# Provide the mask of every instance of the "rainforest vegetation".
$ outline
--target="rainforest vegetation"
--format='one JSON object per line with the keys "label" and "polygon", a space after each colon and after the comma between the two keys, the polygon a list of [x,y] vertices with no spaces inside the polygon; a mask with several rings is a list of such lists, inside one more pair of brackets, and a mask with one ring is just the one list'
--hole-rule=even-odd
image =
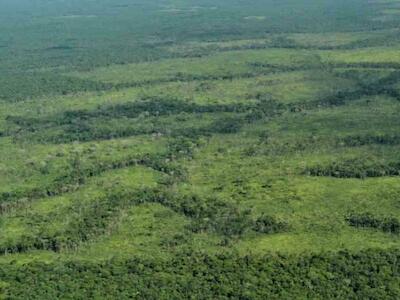
{"label": "rainforest vegetation", "polygon": [[400,0],[372,0],[95,0],[1,0],[0,5],[0,299],[400,299]]}

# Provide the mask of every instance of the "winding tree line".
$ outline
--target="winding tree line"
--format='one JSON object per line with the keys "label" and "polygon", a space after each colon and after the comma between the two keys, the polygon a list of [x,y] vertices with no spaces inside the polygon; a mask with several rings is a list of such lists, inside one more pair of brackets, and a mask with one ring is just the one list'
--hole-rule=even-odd
{"label": "winding tree line", "polygon": [[[104,195],[85,203],[77,199],[73,201],[72,205],[59,212],[46,215],[27,214],[30,231],[16,239],[5,241],[0,246],[0,253],[20,253],[35,249],[40,250],[60,251],[64,249],[75,249],[82,243],[94,239],[100,235],[106,233],[111,224],[117,219],[121,211],[129,207],[145,203],[158,203],[169,208],[178,213],[182,214],[191,220],[190,225],[185,229],[189,232],[213,232],[224,237],[224,243],[229,243],[231,239],[239,238],[247,232],[252,231],[268,234],[290,230],[288,224],[269,215],[262,215],[253,219],[250,210],[239,209],[237,205],[217,198],[203,198],[196,195],[190,195],[182,196],[168,189],[176,183],[185,181],[185,172],[171,163],[175,160],[184,157],[188,158],[192,157],[198,144],[196,140],[181,138],[169,141],[166,154],[154,156],[145,156],[138,160],[125,161],[123,166],[119,163],[115,163],[110,166],[116,168],[129,166],[131,163],[145,165],[168,175],[168,180],[162,179],[157,188],[133,189],[128,186],[121,186],[117,185],[106,191]],[[97,175],[105,169],[86,169],[79,165],[79,161],[75,160],[73,168],[75,176],[71,176],[76,184],[83,184],[88,177]],[[65,215],[69,216],[68,223],[56,230],[49,229],[48,224],[63,219]],[[69,182],[64,181],[60,188],[63,192],[67,191],[66,186]],[[11,205],[14,203],[12,198],[7,198],[7,204]],[[43,196],[37,193],[36,197]],[[171,161],[166,163],[166,158]],[[50,195],[56,195],[55,191]]]}
{"label": "winding tree line", "polygon": [[144,202],[151,203],[159,203],[170,208],[175,211],[183,214],[187,217],[191,218],[192,222],[189,228],[192,232],[210,231],[215,232],[228,238],[241,237],[246,231],[253,230],[262,233],[273,233],[285,231],[289,228],[287,223],[276,219],[273,216],[263,215],[254,220],[251,215],[251,210],[248,209],[244,210],[240,209],[234,204],[214,197],[204,199],[196,195],[182,196],[184,197],[177,196],[167,190],[153,189],[146,189],[138,192],[137,198]]}
{"label": "winding tree line", "polygon": [[[230,80],[243,78],[251,78],[278,72],[284,72],[315,69],[344,68],[400,69],[400,64],[393,62],[382,62],[378,63],[370,62],[352,63],[334,62],[301,64],[296,66],[282,66],[265,63],[255,62],[248,65],[254,68],[248,71],[234,74],[211,75],[213,74],[202,75],[178,72],[165,78],[153,79],[133,82],[113,83],[84,79],[67,75],[61,73],[57,74],[45,72],[27,72],[22,74],[10,73],[2,78],[0,84],[0,100],[12,102],[33,98],[48,96],[74,94],[74,93],[96,91],[118,90],[135,87],[142,87],[165,83],[180,82],[202,81],[207,80]],[[246,45],[223,47],[215,46],[203,47],[195,50],[189,53],[182,53],[177,57],[203,57],[211,55],[217,52],[237,51],[274,48],[322,50],[336,50],[362,48],[377,44],[385,38],[381,37],[360,41],[351,42],[343,45],[329,46],[307,45],[302,45],[290,38],[278,36],[269,41],[262,43],[253,43]],[[175,56],[178,54],[174,53],[171,55]]]}
{"label": "winding tree line", "polygon": [[[57,115],[45,118],[29,118],[18,116],[11,116],[7,118],[9,129],[4,135],[13,136],[18,142],[18,137],[24,138],[26,134],[34,134],[49,129],[59,128],[64,132],[55,136],[39,136],[39,141],[46,142],[64,143],[77,140],[84,141],[99,139],[105,139],[155,133],[161,133],[176,136],[188,136],[209,135],[213,133],[236,133],[245,122],[252,122],[267,116],[273,116],[283,111],[284,106],[275,101],[260,101],[255,104],[232,104],[210,105],[201,105],[190,103],[174,98],[161,98],[155,97],[146,100],[109,106],[104,106],[91,111],[70,111]],[[198,128],[188,128],[180,125],[171,132],[164,126],[135,126],[118,129],[112,128],[99,129],[96,122],[124,118],[130,118],[134,119],[141,116],[147,119],[155,118],[156,123],[157,117],[187,114],[194,116],[198,114],[214,114],[223,112],[222,117],[214,117],[215,121],[208,125]]]}
{"label": "winding tree line", "polygon": [[[124,209],[145,203],[158,203],[169,208],[178,213],[182,214],[190,219],[190,225],[185,229],[189,232],[213,232],[224,237],[225,244],[237,238],[252,230],[264,234],[270,234],[289,230],[288,224],[271,216],[264,214],[254,219],[251,215],[251,210],[241,210],[235,204],[216,198],[204,198],[194,195],[180,196],[170,191],[167,187],[173,183],[172,182],[154,189],[133,189],[126,186],[116,186],[105,193],[105,195],[86,203],[76,199],[71,206],[58,214],[45,216],[39,215],[28,215],[30,222],[30,232],[15,240],[7,241],[0,245],[0,253],[22,253],[31,250],[48,250],[57,252],[66,249],[75,249],[82,243],[92,240],[105,233],[113,221],[117,219],[120,212]],[[66,225],[55,231],[48,227],[49,222],[53,222],[61,219],[66,215],[70,216]]]}
{"label": "winding tree line", "polygon": [[21,126],[26,130],[31,131],[37,131],[42,127],[47,128],[47,127],[67,125],[72,124],[77,120],[88,120],[100,118],[135,118],[141,115],[148,116],[164,116],[173,115],[179,113],[201,113],[224,112],[244,112],[248,109],[248,105],[240,104],[201,105],[194,103],[186,102],[174,97],[163,98],[155,96],[146,98],[138,101],[118,104],[114,105],[104,105],[92,110],[77,110],[67,111],[53,116],[41,118],[30,118],[15,116],[9,116],[7,120]]}
{"label": "winding tree line", "polygon": [[[354,75],[350,76],[359,83],[357,88],[339,90],[330,95],[326,95],[318,99],[290,104],[282,104],[275,100],[270,99],[269,95],[258,94],[254,96],[258,103],[252,104],[236,104],[200,105],[184,101],[177,98],[166,98],[152,97],[134,102],[115,105],[105,105],[93,110],[87,110],[69,111],[48,117],[32,118],[21,116],[9,116],[7,120],[10,128],[5,132],[1,132],[3,136],[23,137],[27,134],[35,134],[47,129],[59,128],[62,133],[55,135],[36,136],[39,141],[46,142],[63,143],[77,140],[82,141],[123,137],[145,134],[160,133],[168,134],[168,131],[173,131],[176,136],[190,134],[185,126],[180,127],[170,130],[162,126],[157,126],[157,122],[153,122],[153,126],[141,126],[133,124],[123,128],[101,127],[95,122],[124,118],[134,119],[138,117],[144,117],[151,122],[152,117],[179,115],[183,113],[194,114],[208,114],[219,113],[244,114],[247,121],[255,121],[264,117],[288,110],[294,112],[325,106],[334,106],[343,105],[349,101],[358,99],[364,96],[387,95],[400,100],[400,94],[392,85],[400,80],[400,72],[395,71],[381,79],[365,83]],[[191,128],[192,131],[198,131],[198,134],[210,134],[217,132],[218,126],[211,124],[209,128]],[[287,71],[286,66],[276,66],[255,63],[259,68],[276,69],[283,72]],[[232,116],[237,118],[240,127],[240,117]],[[385,62],[382,67],[390,67]],[[217,125],[221,125],[221,121],[217,121]]]}
{"label": "winding tree line", "polygon": [[265,69],[255,68],[248,71],[237,73],[230,73],[218,75],[208,74],[204,75],[179,72],[164,78],[160,78],[138,81],[115,83],[104,82],[79,78],[60,74],[58,75],[44,73],[30,74],[24,75],[20,77],[13,75],[3,78],[0,91],[0,100],[11,102],[16,102],[32,98],[37,98],[46,96],[63,95],[73,94],[83,92],[99,92],[111,90],[120,90],[137,87],[145,87],[167,83],[182,82],[204,81],[213,80],[228,80],[252,78],[278,72],[286,72],[277,68]]}
{"label": "winding tree line", "polygon": [[[68,111],[64,113],[48,117],[41,118],[9,117],[7,121],[11,124],[8,135],[17,135],[23,132],[39,132],[48,128],[61,127],[64,131],[63,135],[58,137],[57,142],[63,142],[77,140],[85,141],[99,138],[103,139],[159,132],[163,132],[161,128],[150,132],[146,131],[141,131],[136,128],[129,128],[125,131],[115,132],[111,127],[109,131],[100,131],[89,125],[92,120],[122,118],[135,118],[142,115],[149,117],[167,116],[182,113],[229,113],[229,117],[219,118],[207,126],[199,128],[181,128],[170,134],[175,137],[184,136],[192,138],[210,135],[214,133],[236,133],[245,124],[279,114],[286,110],[297,111],[299,104],[285,105],[271,99],[266,98],[262,95],[257,95],[257,104],[200,105],[193,103],[188,103],[175,98],[169,99],[164,99],[156,97],[130,103],[125,103],[111,106],[105,105],[93,110]],[[5,211],[19,199],[31,199],[56,195],[66,191],[70,191],[83,183],[84,178],[88,178],[110,169],[115,169],[136,164],[147,165],[160,170],[169,169],[162,164],[162,158],[129,158],[120,162],[115,162],[108,166],[93,166],[82,170],[80,175],[75,174],[73,170],[68,174],[56,179],[47,186],[21,191],[3,192],[0,196],[1,210]],[[342,161],[327,165],[310,167],[304,172],[313,176],[353,177],[358,178],[400,175],[400,166],[398,162],[375,163],[374,165],[369,165],[362,161]],[[331,105],[341,105],[352,99],[356,99],[364,95],[378,94],[388,91],[386,86],[398,81],[400,72],[392,72],[391,74],[379,80],[375,84],[366,86],[361,83],[360,88],[354,91],[340,91],[329,97],[304,104],[311,107],[323,103]],[[352,136],[344,138],[341,142],[348,146],[354,146],[374,143],[385,144],[398,144],[400,140],[397,136]]]}
{"label": "winding tree line", "polygon": [[[92,200],[88,203],[82,203],[79,199],[74,201],[72,205],[60,215],[55,214],[46,216],[38,215],[27,216],[31,222],[30,226],[31,234],[26,233],[17,240],[7,241],[0,246],[0,253],[19,253],[28,251],[32,249],[58,251],[65,249],[75,248],[80,244],[104,233],[110,223],[122,209],[137,204],[144,203],[137,191],[127,187],[116,186],[105,192],[105,195]],[[185,171],[175,165],[173,161],[182,157],[191,157],[197,144],[194,140],[182,139],[176,140],[171,140],[167,146],[167,153],[154,156],[146,155],[142,157],[113,163],[109,165],[96,165],[95,169],[82,167],[77,159],[73,160],[72,173],[51,185],[57,189],[51,190],[47,187],[39,187],[37,194],[32,194],[32,191],[25,191],[25,194],[5,194],[1,202],[3,212],[18,204],[18,197],[25,196],[32,200],[40,197],[51,196],[70,191],[71,180],[77,189],[88,178],[97,175],[107,170],[138,165],[144,165],[167,174],[169,179],[159,183],[168,186],[185,179]],[[57,231],[49,230],[48,224],[66,215],[70,216],[68,224]]]}
{"label": "winding tree line", "polygon": [[388,85],[398,82],[400,78],[399,70],[400,64],[395,62],[381,62],[377,63],[369,62],[352,63],[336,62],[323,62],[319,55],[315,61],[304,63],[297,63],[292,66],[275,64],[266,62],[250,62],[246,64],[252,69],[245,72],[231,74],[213,75],[209,74],[205,75],[192,74],[179,72],[168,78],[162,79],[149,80],[141,82],[130,82],[114,84],[112,88],[119,89],[123,89],[133,87],[149,86],[164,83],[202,81],[227,80],[244,79],[251,78],[278,73],[283,73],[296,71],[321,70],[332,72],[337,68],[345,68],[350,69],[354,68],[375,69],[382,69],[395,70],[388,76],[371,84],[362,86],[360,81],[360,86],[363,91],[357,90],[363,95],[387,94],[391,95],[392,93],[398,97],[397,91]]}
{"label": "winding tree line", "polygon": [[391,85],[400,81],[400,72],[394,71],[388,75],[381,79],[371,82],[365,83],[360,79],[354,76],[350,77],[356,80],[358,86],[354,88],[339,90],[330,95],[321,97],[320,99],[317,99],[300,103],[294,103],[287,106],[293,112],[306,109],[312,109],[318,107],[341,106],[353,100],[356,100],[366,96],[371,96],[386,95],[394,98],[400,101],[400,91]]}
{"label": "winding tree line", "polygon": [[[66,173],[56,178],[46,186],[42,186],[31,189],[6,192],[0,193],[0,213],[4,213],[19,205],[24,205],[28,201],[44,197],[54,196],[73,191],[77,189],[85,183],[89,178],[97,176],[106,171],[124,168],[139,165],[145,166],[169,175],[174,174],[173,178],[180,179],[185,178],[185,171],[172,162],[177,159],[183,156],[189,156],[193,155],[193,149],[199,145],[196,140],[181,138],[175,140],[174,139],[169,142],[165,153],[155,154],[148,154],[137,156],[127,157],[121,160],[117,160],[107,163],[85,165],[81,158],[78,154],[73,155],[69,160],[69,166]],[[168,163],[166,159],[170,160]]]}
{"label": "winding tree line", "polygon": [[[117,133],[111,127],[109,132],[94,132],[91,122],[108,119],[171,116],[183,113],[198,114],[225,113],[224,117],[215,119],[211,124],[196,130],[189,128],[178,129],[172,136],[197,138],[202,135],[210,135],[216,133],[234,133],[239,131],[243,125],[272,117],[289,110],[295,112],[303,106],[310,109],[320,105],[343,105],[348,101],[369,95],[387,94],[398,97],[397,92],[389,86],[399,80],[400,72],[393,72],[377,82],[365,86],[361,81],[355,90],[346,90],[337,92],[333,95],[309,102],[285,105],[262,95],[256,97],[258,102],[254,104],[202,105],[185,102],[175,98],[151,98],[129,103],[102,106],[92,110],[68,111],[64,113],[42,118],[7,117],[11,129],[4,134],[12,136],[24,133],[34,133],[51,128],[61,128],[64,132],[64,139],[60,138],[57,142],[111,138],[146,133],[134,129]],[[215,199],[201,199],[196,196],[180,198],[173,197],[165,190],[147,190],[122,192],[117,189],[85,206],[76,202],[71,208],[70,214],[75,216],[63,231],[48,233],[39,220],[36,234],[23,236],[21,240],[0,246],[0,252],[23,252],[33,249],[43,249],[57,251],[67,248],[72,248],[106,231],[109,224],[123,208],[142,203],[160,203],[193,220],[188,230],[192,232],[209,231],[225,236],[227,240],[239,236],[250,230],[266,233],[282,232],[288,229],[288,225],[269,216],[261,216],[255,220],[251,218],[250,211],[242,210],[231,204]],[[193,141],[181,140],[169,145],[167,154],[129,158],[106,165],[99,165],[87,167],[80,165],[79,158],[73,158],[70,163],[71,171],[56,179],[47,186],[23,191],[7,192],[0,195],[1,208],[3,212],[17,204],[19,199],[27,198],[31,200],[42,197],[58,195],[76,189],[89,178],[111,169],[116,169],[136,165],[144,165],[170,175],[171,180],[167,184],[185,179],[185,171],[170,163],[165,163],[166,158],[176,158],[180,156],[192,156]],[[400,162],[379,162],[367,163],[363,160],[355,159],[307,168],[304,173],[314,176],[329,176],[345,178],[358,178],[400,175]],[[384,137],[348,137],[342,141],[349,145],[373,143],[396,143],[396,136]],[[376,221],[379,225],[382,230],[387,227],[387,221]],[[349,224],[354,226],[360,222],[354,217]]]}

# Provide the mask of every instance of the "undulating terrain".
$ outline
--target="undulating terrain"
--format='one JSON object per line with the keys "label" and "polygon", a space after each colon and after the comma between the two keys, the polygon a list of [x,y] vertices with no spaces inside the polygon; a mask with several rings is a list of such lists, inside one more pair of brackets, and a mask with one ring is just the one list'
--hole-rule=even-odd
{"label": "undulating terrain", "polygon": [[1,0],[0,5],[0,299],[386,299],[400,299],[400,0],[95,0]]}

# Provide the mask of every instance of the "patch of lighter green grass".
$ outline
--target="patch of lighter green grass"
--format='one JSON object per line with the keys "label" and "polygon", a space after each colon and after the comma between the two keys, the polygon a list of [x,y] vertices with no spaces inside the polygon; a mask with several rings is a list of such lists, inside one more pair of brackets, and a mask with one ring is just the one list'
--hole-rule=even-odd
{"label": "patch of lighter green grass", "polygon": [[103,82],[116,83],[144,83],[148,81],[153,81],[178,80],[181,75],[194,77],[198,76],[202,77],[206,76],[219,77],[240,74],[252,71],[252,67],[249,63],[262,63],[277,64],[287,66],[314,61],[316,58],[314,54],[306,51],[301,51],[290,49],[269,49],[265,50],[250,50],[218,53],[210,56],[198,58],[189,58],[169,59],[156,62],[112,66],[103,68],[99,68],[89,72],[76,72],[69,75]]}
{"label": "patch of lighter green grass", "polygon": [[336,63],[400,63],[400,49],[393,47],[372,47],[368,48],[349,50],[345,50],[323,51],[319,52],[321,56],[323,62]]}
{"label": "patch of lighter green grass", "polygon": [[28,189],[41,186],[52,181],[59,176],[63,175],[68,167],[68,161],[74,153],[78,153],[82,166],[100,163],[106,165],[111,164],[116,161],[120,161],[134,156],[138,157],[145,154],[159,153],[165,149],[165,139],[161,138],[156,139],[148,136],[137,136],[133,138],[69,144],[54,145],[50,144],[14,143],[8,138],[3,138],[4,143],[0,143],[0,175],[0,192],[7,192],[19,189]]}
{"label": "patch of lighter green grass", "polygon": [[50,145],[42,146],[44,145],[32,145],[26,146],[13,143],[11,138],[2,138],[0,145],[0,191],[6,192],[19,186],[32,187],[43,181],[49,180],[51,176],[43,171],[49,161],[53,161],[57,160],[62,161],[62,158],[58,159],[55,154],[57,151],[57,147]]}
{"label": "patch of lighter green grass", "polygon": [[291,72],[282,72],[250,78],[246,78],[229,80],[210,80],[195,82],[181,82],[157,85],[142,90],[142,98],[150,97],[180,99],[187,101],[198,103],[199,105],[208,104],[250,103],[255,101],[255,97],[259,94],[267,94],[279,101],[286,102],[292,102],[312,100],[323,95],[331,93],[339,86],[344,87],[352,87],[353,83],[349,80],[337,78],[323,72],[307,71],[295,71]]}
{"label": "patch of lighter green grass", "polygon": [[233,49],[238,50],[242,47],[252,47],[250,46],[259,47],[266,46],[270,45],[272,40],[270,36],[265,38],[253,39],[226,40],[215,42],[189,42],[176,44],[165,48],[167,51],[176,55],[184,55],[188,53],[198,53],[196,52],[206,53],[210,54],[210,52],[215,51],[229,51]]}
{"label": "patch of lighter green grass", "polygon": [[130,101],[137,98],[141,91],[141,88],[128,88],[118,91],[114,90],[110,91],[94,92],[84,92],[72,95],[60,96],[43,97],[39,99],[33,99],[12,103],[14,102],[0,102],[0,129],[6,125],[5,120],[7,116],[25,115],[38,117],[52,115],[71,110],[93,109],[100,105],[116,104],[122,102]]}
{"label": "patch of lighter green grass", "polygon": [[152,188],[156,187],[159,180],[163,175],[156,171],[145,167],[138,166],[124,169],[108,171],[96,177],[90,179],[80,190],[60,196],[44,198],[31,202],[24,206],[0,217],[0,225],[2,233],[0,237],[0,244],[6,244],[11,245],[15,244],[26,235],[36,235],[40,232],[32,232],[32,226],[37,225],[48,233],[61,231],[68,225],[70,208],[74,203],[89,203],[100,197],[104,197],[107,191],[117,188],[120,189],[140,189],[145,187]]}
{"label": "patch of lighter green grass", "polygon": [[323,97],[329,97],[329,95],[333,94],[337,91],[338,87],[346,89],[354,88],[355,84],[350,80],[336,78],[321,72],[319,78],[312,78],[290,82],[285,82],[273,85],[267,86],[263,89],[263,92],[268,93],[272,98],[284,103],[288,103],[305,102],[315,100],[323,99]]}
{"label": "patch of lighter green grass", "polygon": [[[335,156],[339,158],[349,154],[348,148],[340,151],[332,150],[326,153],[289,155],[279,158],[273,158],[253,156],[247,158],[239,155],[244,144],[251,144],[252,140],[237,136],[228,138],[216,139],[198,153],[195,159],[188,165],[189,177],[189,184],[183,184],[180,188],[181,193],[193,192],[206,197],[212,196],[236,203],[243,209],[251,209],[254,218],[262,214],[271,215],[289,224],[289,232],[270,235],[248,234],[234,246],[244,252],[252,251],[261,253],[267,251],[298,253],[306,251],[335,251],[343,249],[361,250],[371,247],[384,247],[400,246],[400,239],[397,235],[384,233],[373,230],[358,230],[350,228],[344,219],[351,211],[370,212],[382,217],[397,217],[400,212],[399,199],[400,181],[398,177],[369,178],[364,180],[356,179],[341,179],[325,177],[312,177],[295,175],[307,164],[330,160]],[[372,150],[351,149],[352,155],[362,156]],[[392,150],[384,148],[388,155],[396,153],[393,146]],[[229,144],[229,140],[233,142],[235,138],[242,143]]]}
{"label": "patch of lighter green grass", "polygon": [[295,254],[300,255],[306,253],[331,252],[346,250],[358,251],[373,248],[377,248],[386,249],[400,246],[400,241],[398,237],[394,238],[389,234],[367,230],[361,230],[349,229],[341,232],[331,232],[327,231],[315,234],[308,232],[291,234],[287,233],[259,236],[251,239],[240,241],[235,245],[239,253],[246,254],[252,253],[255,254],[262,254],[268,252]]}
{"label": "patch of lighter green grass", "polygon": [[365,97],[357,101],[355,100],[343,106],[313,110],[295,114],[291,113],[286,114],[279,118],[275,119],[267,126],[277,130],[286,135],[301,136],[312,134],[322,136],[343,136],[351,134],[383,134],[396,133],[400,128],[400,122],[397,116],[400,111],[400,105],[398,101],[387,97],[378,96],[376,97]]}
{"label": "patch of lighter green grass", "polygon": [[96,242],[90,243],[79,249],[75,255],[85,259],[98,260],[109,259],[115,257],[126,257],[137,256],[151,258],[162,258],[168,255],[168,251],[163,244],[169,239],[173,239],[175,235],[183,233],[185,225],[189,222],[186,218],[158,204],[144,204],[128,209],[122,213],[114,229],[105,236]]}
{"label": "patch of lighter green grass", "polygon": [[33,262],[48,263],[54,262],[55,260],[59,259],[60,255],[54,252],[50,251],[38,251],[34,250],[27,253],[15,254],[0,255],[0,263],[22,265]]}

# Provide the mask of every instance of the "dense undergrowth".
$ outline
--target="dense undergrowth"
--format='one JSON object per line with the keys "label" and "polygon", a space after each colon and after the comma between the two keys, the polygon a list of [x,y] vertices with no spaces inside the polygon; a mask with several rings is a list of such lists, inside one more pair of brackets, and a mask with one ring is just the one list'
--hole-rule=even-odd
{"label": "dense undergrowth", "polygon": [[[334,254],[330,253],[307,255],[301,257],[269,255],[255,256],[247,255],[243,257],[229,252],[213,256],[191,249],[186,249],[170,261],[134,259],[126,260],[115,259],[110,261],[95,263],[76,261],[65,263],[56,262],[49,264],[38,262],[21,265],[9,265],[0,271],[2,279],[2,290],[7,291],[6,295],[19,299],[34,298],[59,298],[76,299],[99,298],[128,298],[133,297],[147,299],[194,298],[198,299],[221,298],[253,299],[258,298],[280,299],[285,298],[344,298],[395,299],[399,292],[399,256],[396,250],[380,251],[370,250],[355,254],[345,251]],[[26,290],[26,283],[32,284],[34,288]],[[369,275],[377,273],[373,277]],[[12,286],[9,282],[15,282]]]}

